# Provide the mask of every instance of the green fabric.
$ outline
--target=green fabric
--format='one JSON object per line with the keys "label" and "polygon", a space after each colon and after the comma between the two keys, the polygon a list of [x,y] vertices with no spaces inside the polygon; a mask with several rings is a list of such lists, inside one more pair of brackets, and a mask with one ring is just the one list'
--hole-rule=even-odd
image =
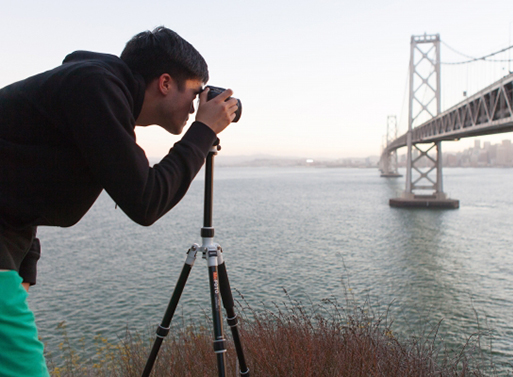
{"label": "green fabric", "polygon": [[34,377],[49,376],[44,357],[43,350],[43,344],[38,339],[37,330],[34,316],[27,303],[28,294],[22,286],[22,280],[16,271],[0,271],[0,377]]}

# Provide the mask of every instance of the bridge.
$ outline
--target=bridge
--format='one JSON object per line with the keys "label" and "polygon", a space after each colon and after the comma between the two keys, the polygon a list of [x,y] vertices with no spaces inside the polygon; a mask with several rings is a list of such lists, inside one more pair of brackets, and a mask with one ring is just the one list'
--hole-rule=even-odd
{"label": "bridge", "polygon": [[[432,35],[425,34],[421,36],[412,36],[409,75],[410,92],[409,97],[408,131],[397,138],[397,127],[395,117],[389,117],[387,124],[387,142],[380,159],[380,169],[383,177],[398,177],[397,164],[397,149],[407,147],[406,188],[400,198],[390,199],[390,205],[396,207],[414,207],[459,208],[459,200],[449,199],[443,191],[442,160],[441,141],[458,140],[462,138],[501,133],[513,131],[513,73],[506,76],[443,112],[440,111],[440,38],[438,34]],[[419,163],[423,158],[429,162],[420,167]],[[425,93],[419,95],[423,88]],[[426,98],[426,91],[430,94]]]}

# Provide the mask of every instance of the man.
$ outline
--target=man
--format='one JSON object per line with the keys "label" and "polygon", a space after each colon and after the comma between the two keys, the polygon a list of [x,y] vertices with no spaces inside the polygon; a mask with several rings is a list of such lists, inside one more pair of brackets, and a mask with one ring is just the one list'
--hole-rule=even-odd
{"label": "man", "polygon": [[[201,91],[208,78],[208,68],[202,56],[187,42],[171,30],[161,27],[153,31],[140,33],[130,40],[119,58],[111,55],[80,51],[68,55],[61,66],[0,89],[0,376],[48,376],[44,360],[42,344],[38,341],[33,315],[26,303],[26,289],[36,282],[36,264],[40,254],[39,241],[36,237],[37,225],[68,227],[75,224],[90,208],[103,189],[132,220],[142,225],[150,225],[165,214],[183,197],[219,133],[234,119],[237,103],[228,90],[207,102],[207,90]],[[198,94],[200,98],[195,122],[158,165],[150,167],[144,152],[136,143],[134,127],[158,124],[172,134],[180,134],[190,115],[195,111],[193,102]]]}

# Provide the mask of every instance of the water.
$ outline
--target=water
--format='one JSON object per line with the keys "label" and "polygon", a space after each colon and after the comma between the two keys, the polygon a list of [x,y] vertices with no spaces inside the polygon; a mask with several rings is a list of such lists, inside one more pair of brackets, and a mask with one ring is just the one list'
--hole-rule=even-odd
{"label": "water", "polygon": [[[462,345],[470,335],[481,329],[490,329],[494,360],[500,365],[513,360],[513,332],[510,321],[513,310],[513,195],[513,169],[444,169],[444,190],[460,201],[460,210],[431,210],[390,208],[387,201],[404,189],[404,179],[383,179],[374,169],[312,168],[236,168],[220,167],[215,170],[214,205],[215,239],[223,248],[232,287],[241,292],[252,307],[259,308],[265,303],[285,301],[284,287],[294,299],[316,303],[332,297],[344,302],[344,284],[349,286],[357,299],[367,300],[378,309],[390,306],[395,331],[407,335],[418,334],[442,321],[439,334],[451,346]],[[68,334],[75,344],[82,337],[86,338],[85,355],[93,352],[92,340],[98,333],[114,342],[128,328],[142,330],[160,322],[185,259],[185,253],[192,243],[201,243],[199,232],[203,219],[203,177],[200,173],[181,203],[165,217],[151,227],[142,227],[132,223],[104,194],[79,224],[69,229],[42,228],[39,233],[43,246],[43,255],[39,265],[39,282],[30,292],[30,304],[35,312],[40,333],[49,350],[57,355],[62,336],[55,326],[66,320]],[[173,322],[178,324],[199,320],[210,311],[208,280],[205,262],[198,257]]]}

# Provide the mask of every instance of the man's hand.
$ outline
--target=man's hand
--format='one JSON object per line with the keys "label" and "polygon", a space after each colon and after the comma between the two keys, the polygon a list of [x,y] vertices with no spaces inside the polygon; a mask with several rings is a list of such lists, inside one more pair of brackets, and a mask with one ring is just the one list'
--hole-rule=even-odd
{"label": "man's hand", "polygon": [[206,88],[199,96],[199,103],[196,117],[196,121],[202,122],[208,126],[217,134],[224,130],[232,121],[235,117],[235,113],[238,107],[237,105],[237,101],[234,97],[227,101],[228,98],[232,96],[233,92],[230,88],[218,95],[209,101],[207,101],[207,96],[210,89]]}

